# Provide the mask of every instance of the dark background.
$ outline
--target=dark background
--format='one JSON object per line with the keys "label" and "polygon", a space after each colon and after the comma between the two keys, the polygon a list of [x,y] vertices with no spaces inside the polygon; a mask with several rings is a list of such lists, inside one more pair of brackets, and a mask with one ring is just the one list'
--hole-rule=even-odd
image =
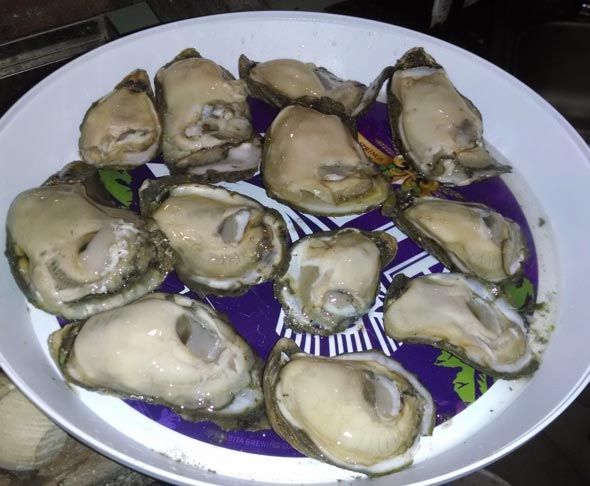
{"label": "dark background", "polygon": [[250,10],[277,9],[314,10],[368,18],[403,26],[441,38],[475,53],[512,73],[543,96],[559,110],[589,142],[590,134],[590,1],[570,0],[492,0],[468,1],[452,0],[447,21],[431,27],[432,0],[392,1],[364,0],[325,1],[269,0],[96,0],[89,2],[74,0],[0,0],[0,114],[4,112],[29,88],[49,73],[77,55],[123,35],[157,24],[214,13]]}

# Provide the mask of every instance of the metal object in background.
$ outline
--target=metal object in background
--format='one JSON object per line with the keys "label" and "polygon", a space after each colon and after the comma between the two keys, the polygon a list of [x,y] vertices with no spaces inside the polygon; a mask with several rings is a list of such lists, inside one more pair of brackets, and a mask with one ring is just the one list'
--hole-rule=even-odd
{"label": "metal object in background", "polygon": [[69,61],[80,55],[126,34],[159,24],[159,19],[146,2],[141,2],[94,17],[8,42],[0,44],[0,116],[21,96],[39,81]]}
{"label": "metal object in background", "polygon": [[19,74],[34,69],[69,59],[103,44],[116,37],[117,33],[105,17],[101,16],[84,21],[51,30],[0,45],[0,79]]}

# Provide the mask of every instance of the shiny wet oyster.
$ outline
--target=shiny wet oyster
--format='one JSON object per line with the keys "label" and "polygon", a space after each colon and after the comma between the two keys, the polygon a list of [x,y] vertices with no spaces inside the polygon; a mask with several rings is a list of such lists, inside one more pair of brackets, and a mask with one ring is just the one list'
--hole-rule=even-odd
{"label": "shiny wet oyster", "polygon": [[350,128],[337,116],[324,114],[301,106],[289,106],[279,113],[267,132],[261,168],[263,184],[270,196],[303,212],[320,215],[341,215],[362,213],[381,205],[389,193],[390,186],[387,180],[367,157]]}
{"label": "shiny wet oyster", "polygon": [[81,158],[87,163],[100,167],[132,168],[148,162],[159,153],[162,130],[154,104],[154,98],[147,73],[139,68],[128,75],[109,93],[94,103],[87,111],[80,127],[79,149]]}
{"label": "shiny wet oyster", "polygon": [[429,393],[416,378],[395,361],[376,351],[345,354],[334,358],[318,357],[305,354],[290,340],[281,339],[273,349],[264,370],[263,387],[266,412],[273,429],[296,449],[310,457],[341,467],[373,476],[383,475],[409,466],[418,448],[421,436],[431,434],[435,416],[434,403]]}
{"label": "shiny wet oyster", "polygon": [[441,261],[446,267],[470,274],[491,282],[499,282],[520,275],[528,252],[520,227],[517,223],[482,204],[453,201],[430,197],[417,198],[407,192],[399,192],[389,198],[383,208],[383,213],[392,217],[398,226],[415,241]]}
{"label": "shiny wet oyster", "polygon": [[369,87],[356,81],[342,80],[323,67],[319,67],[312,63],[307,63],[292,59],[276,59],[264,62],[253,62],[244,55],[240,55],[239,68],[240,78],[245,80],[251,95],[279,108],[283,108],[292,104],[299,104],[310,107],[325,113],[358,118],[375,102],[383,84],[391,74],[391,68],[385,68]]}
{"label": "shiny wet oyster", "polygon": [[190,183],[185,179],[177,177],[168,177],[145,181],[140,190],[142,213],[153,218],[167,238],[177,257],[175,268],[182,281],[192,289],[222,295],[235,295],[243,293],[252,286],[268,280],[282,271],[286,260],[286,226],[279,213],[263,206],[251,198],[224,188],[203,184]]}
{"label": "shiny wet oyster", "polygon": [[351,228],[330,232],[317,233],[299,240],[291,247],[289,267],[280,278],[275,280],[274,291],[285,312],[285,324],[297,330],[325,336],[344,330],[359,317],[367,313],[374,303],[378,289],[380,271],[396,256],[397,244],[395,238],[384,232],[367,232]]}
{"label": "shiny wet oyster", "polygon": [[396,144],[408,159],[424,177],[447,185],[462,186],[509,171],[511,167],[498,163],[485,149],[481,114],[472,102],[459,93],[448,77],[444,69],[429,55],[421,48],[413,48],[404,54],[395,65],[387,88],[390,122]]}
{"label": "shiny wet oyster", "polygon": [[154,293],[123,307],[94,315],[84,322],[73,323],[52,334],[49,339],[51,353],[67,381],[89,389],[169,406],[188,420],[212,420],[228,428],[254,426],[262,414],[261,366],[250,347],[233,329],[225,317],[206,305],[183,296]]}
{"label": "shiny wet oyster", "polygon": [[6,252],[12,272],[19,286],[31,303],[44,310],[71,319],[80,319],[133,301],[153,290],[161,283],[172,266],[172,255],[162,233],[151,223],[127,210],[111,207],[94,167],[81,162],[70,164],[40,187],[23,192],[12,202],[7,217],[7,245]]}
{"label": "shiny wet oyster", "polygon": [[191,175],[198,181],[229,180],[238,180],[250,177],[258,170],[261,152],[261,144],[253,132],[249,107],[246,101],[247,94],[244,82],[233,77],[231,73],[211,60],[203,59],[195,49],[186,49],[157,72],[155,79],[157,105],[163,124],[162,152],[166,163],[172,173]]}
{"label": "shiny wet oyster", "polygon": [[492,288],[479,279],[451,273],[447,274],[432,274],[412,279],[400,274],[395,277],[388,291],[384,305],[384,326],[387,334],[395,340],[430,344],[455,354],[472,366],[492,376],[510,379],[533,373],[538,368],[538,363],[529,346],[527,329],[523,317],[503,298]]}
{"label": "shiny wet oyster", "polygon": [[229,148],[225,157],[221,160],[209,163],[203,165],[193,166],[184,171],[170,170],[175,174],[183,174],[194,182],[201,183],[216,183],[221,181],[234,182],[248,179],[253,176],[258,171],[262,152],[262,142],[260,136],[254,136],[251,141],[247,141],[242,143],[237,146]]}

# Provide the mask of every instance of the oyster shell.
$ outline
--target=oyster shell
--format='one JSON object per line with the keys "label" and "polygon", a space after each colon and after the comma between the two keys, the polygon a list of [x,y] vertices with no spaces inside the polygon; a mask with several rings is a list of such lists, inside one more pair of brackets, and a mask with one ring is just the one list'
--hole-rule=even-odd
{"label": "oyster shell", "polygon": [[167,177],[144,182],[140,189],[140,202],[143,214],[154,219],[160,229],[167,237],[170,245],[176,253],[176,270],[182,281],[192,289],[222,295],[235,295],[243,293],[252,286],[270,279],[283,269],[286,259],[286,225],[278,212],[263,206],[253,199],[221,187],[194,183],[178,177]]}
{"label": "oyster shell", "polygon": [[234,147],[229,148],[225,157],[221,160],[210,163],[188,167],[186,170],[170,170],[174,174],[183,174],[191,179],[191,181],[201,183],[216,183],[221,181],[234,182],[248,179],[256,174],[259,167],[262,151],[262,142],[260,136],[254,136],[251,141],[244,142]]}
{"label": "oyster shell", "polygon": [[442,273],[423,276],[411,279],[401,274],[394,278],[386,296],[384,304],[384,327],[387,334],[394,339],[410,342],[425,343],[449,351],[474,367],[496,377],[511,379],[532,373],[538,368],[538,363],[529,346],[527,330],[524,319],[505,299],[497,295],[495,290],[478,279],[460,274],[448,274]]}
{"label": "oyster shell", "polygon": [[94,167],[81,162],[70,164],[40,187],[23,192],[11,204],[7,217],[7,237],[6,254],[15,280],[30,302],[43,310],[72,319],[81,319],[98,312],[123,305],[144,295],[157,287],[172,267],[172,255],[161,232],[151,223],[127,210],[111,207]]}
{"label": "oyster shell", "polygon": [[524,262],[528,256],[528,250],[518,224],[486,206],[481,204],[446,200],[433,197],[415,197],[409,192],[398,192],[390,197],[383,208],[383,213],[393,218],[398,226],[416,242],[436,257],[448,268],[470,274],[491,282],[498,282],[515,277],[521,273]]}
{"label": "oyster shell", "polygon": [[154,293],[126,306],[94,315],[84,322],[71,323],[50,336],[49,343],[51,353],[67,381],[88,389],[169,406],[189,420],[212,420],[226,427],[255,426],[262,415],[263,398],[260,380],[261,366],[250,347],[233,329],[225,317],[206,305],[183,296]]}
{"label": "oyster shell", "polygon": [[162,131],[159,118],[154,105],[154,97],[146,71],[138,69],[128,75],[109,93],[94,103],[86,113],[80,127],[79,149],[81,158],[87,163],[100,167],[132,168],[148,162],[156,156],[159,151]]}
{"label": "oyster shell", "polygon": [[285,324],[294,329],[324,336],[330,335],[343,330],[361,316],[368,312],[374,303],[379,285],[380,270],[393,259],[397,250],[397,243],[395,238],[384,232],[367,232],[352,228],[348,228],[330,232],[317,233],[301,239],[291,247],[289,265],[285,273],[274,282],[275,295],[285,311]]}
{"label": "oyster shell", "polygon": [[414,166],[424,177],[447,185],[458,186],[465,185],[510,171],[511,167],[498,163],[484,148],[482,116],[472,102],[459,93],[449,79],[444,69],[429,55],[421,48],[413,48],[404,54],[394,67],[387,88],[390,122],[395,143]]}
{"label": "oyster shell", "polygon": [[237,180],[249,178],[257,171],[261,153],[261,144],[253,132],[249,107],[246,101],[247,94],[244,82],[233,77],[231,73],[211,60],[203,59],[195,49],[185,49],[170,62],[158,70],[155,80],[157,106],[163,122],[163,132],[162,150],[165,162],[173,174],[191,174],[199,181],[212,181],[212,174],[218,180]]}
{"label": "oyster shell", "polygon": [[379,206],[384,202],[390,190],[389,182],[378,170],[377,166],[368,159],[349,127],[337,116],[323,114],[315,110],[296,105],[285,108],[277,116],[271,125],[266,136],[261,167],[263,183],[269,196],[304,212],[320,215],[341,215],[362,213]]}
{"label": "oyster shell", "polygon": [[240,78],[245,80],[251,95],[281,109],[292,104],[300,104],[325,113],[356,118],[360,117],[375,101],[383,84],[391,74],[391,68],[385,68],[369,87],[356,81],[342,80],[323,67],[318,67],[314,64],[292,59],[276,59],[260,63],[249,60],[244,54],[239,57],[239,68]]}
{"label": "oyster shell", "polygon": [[429,393],[416,378],[395,361],[376,351],[346,354],[334,358],[318,357],[305,354],[290,340],[282,339],[274,346],[264,371],[263,385],[266,412],[273,429],[296,449],[312,458],[373,476],[382,475],[410,466],[422,435],[431,435],[434,423],[434,404]]}

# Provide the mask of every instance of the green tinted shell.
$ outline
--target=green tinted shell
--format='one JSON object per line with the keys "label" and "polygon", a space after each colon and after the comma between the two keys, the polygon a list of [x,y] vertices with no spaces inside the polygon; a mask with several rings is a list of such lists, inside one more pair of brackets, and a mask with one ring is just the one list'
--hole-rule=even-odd
{"label": "green tinted shell", "polygon": [[435,408],[431,395],[418,380],[398,363],[379,352],[373,351],[344,354],[333,358],[307,355],[301,351],[293,341],[282,339],[277,342],[268,358],[263,377],[263,387],[266,413],[274,431],[299,451],[312,458],[371,476],[379,476],[408,467],[412,462],[422,436],[431,434],[434,426]]}
{"label": "green tinted shell", "polygon": [[496,283],[517,278],[522,273],[523,265],[529,254],[522,231],[517,223],[482,204],[449,200],[432,197],[416,197],[411,191],[397,191],[390,196],[382,208],[383,214],[392,218],[398,227],[418,244],[444,264],[447,268],[473,275],[485,280]]}
{"label": "green tinted shell", "polygon": [[390,124],[394,141],[402,154],[425,178],[450,186],[461,186],[511,171],[510,167],[500,163],[486,150],[484,142],[482,116],[473,103],[459,92],[448,78],[444,69],[423,48],[415,47],[406,52],[391,70],[387,87],[387,96]]}
{"label": "green tinted shell", "polygon": [[328,336],[344,330],[369,311],[374,304],[379,287],[379,278],[381,270],[392,261],[397,251],[397,243],[394,237],[382,231],[367,232],[353,228],[347,228],[334,231],[315,233],[299,240],[290,248],[288,268],[274,283],[274,294],[282,306],[285,313],[284,321],[287,326],[295,330],[323,336]]}
{"label": "green tinted shell", "polygon": [[81,319],[102,311],[123,305],[137,299],[158,287],[172,267],[172,254],[163,235],[154,224],[125,209],[115,208],[99,179],[97,169],[85,163],[75,162],[67,166],[40,187],[23,192],[13,202],[8,212],[6,254],[14,277],[23,292],[32,304],[48,312],[72,319]]}
{"label": "green tinted shell", "polygon": [[172,176],[145,181],[139,190],[141,211],[144,216],[152,218],[166,236],[175,254],[175,269],[180,279],[190,288],[198,292],[213,293],[217,295],[241,295],[253,286],[271,279],[283,271],[287,258],[287,229],[283,218],[276,210],[265,207],[253,199],[242,194],[217,186],[195,183],[184,177]]}
{"label": "green tinted shell", "polygon": [[193,421],[210,420],[227,429],[257,429],[265,426],[261,381],[262,363],[245,341],[236,333],[225,315],[198,301],[179,295],[153,293],[133,303],[95,315],[84,321],[72,322],[49,336],[49,346],[51,354],[67,382],[95,391],[128,399],[137,399],[150,403],[167,406],[186,419]]}
{"label": "green tinted shell", "polygon": [[531,374],[538,368],[539,362],[530,348],[527,321],[490,285],[476,278],[457,273],[436,273],[410,279],[402,274],[396,275],[388,289],[384,303],[384,327],[388,336],[399,341],[428,344],[452,353],[468,364],[481,371],[497,378],[512,379]]}
{"label": "green tinted shell", "polygon": [[239,59],[238,67],[240,76],[247,84],[250,94],[280,109],[292,104],[299,104],[327,114],[333,114],[343,117],[356,119],[362,116],[375,101],[380,92],[382,86],[389,76],[391,68],[385,68],[369,86],[363,84],[356,81],[341,79],[326,69],[313,64],[291,59],[278,59],[265,62],[254,62],[242,54]]}

